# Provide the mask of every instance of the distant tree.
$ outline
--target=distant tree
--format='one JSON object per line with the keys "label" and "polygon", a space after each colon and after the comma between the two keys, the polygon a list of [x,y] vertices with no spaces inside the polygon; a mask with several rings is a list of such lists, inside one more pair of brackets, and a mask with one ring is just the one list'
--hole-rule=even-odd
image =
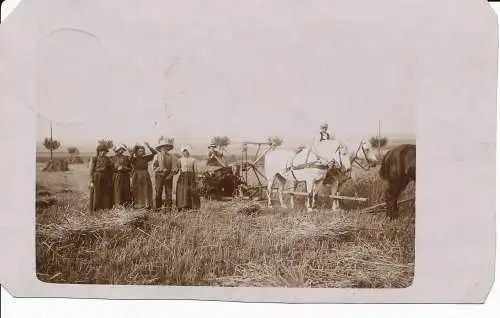
{"label": "distant tree", "polygon": [[220,150],[221,150],[226,147],[231,143],[230,139],[226,136],[217,136],[212,138],[211,143],[212,143]]}
{"label": "distant tree", "polygon": [[53,158],[53,151],[58,149],[60,146],[60,142],[51,138],[46,137],[43,142],[43,146],[48,150],[50,150],[50,155],[52,161]]}
{"label": "distant tree", "polygon": [[79,149],[77,147],[71,146],[72,147],[68,147],[67,150],[70,155],[78,155],[79,153]]}
{"label": "distant tree", "polygon": [[102,139],[97,141],[99,145],[104,145],[108,149],[112,149],[114,145],[113,141],[112,140]]}
{"label": "distant tree", "polygon": [[82,158],[79,155],[79,150],[77,147],[71,146],[67,148],[67,150],[69,154],[69,163],[72,164],[82,164],[84,163]]}
{"label": "distant tree", "polygon": [[372,147],[380,149],[381,148],[387,145],[388,142],[388,138],[386,137],[382,137],[374,136],[370,138],[370,142],[372,146]]}
{"label": "distant tree", "polygon": [[272,137],[268,137],[268,141],[271,145],[272,148],[276,148],[282,145],[284,139],[278,136],[270,136]]}

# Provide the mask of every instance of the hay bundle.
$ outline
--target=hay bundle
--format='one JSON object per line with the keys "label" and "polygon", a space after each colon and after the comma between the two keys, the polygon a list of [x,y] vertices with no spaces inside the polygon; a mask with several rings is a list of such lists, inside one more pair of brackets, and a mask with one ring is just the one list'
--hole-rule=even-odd
{"label": "hay bundle", "polygon": [[48,161],[42,171],[49,172],[62,172],[69,171],[68,163],[68,159],[55,159]]}
{"label": "hay bundle", "polygon": [[330,223],[320,227],[317,230],[314,234],[315,239],[319,241],[335,241],[344,243],[347,242],[353,242],[355,239],[355,235],[358,230],[352,224],[346,223],[337,222],[333,223]]}
{"label": "hay bundle", "polygon": [[147,219],[147,214],[146,210],[129,211],[122,209],[115,209],[98,215],[86,214],[73,215],[65,217],[66,222],[58,224],[53,223],[47,224],[38,224],[38,232],[40,237],[46,240],[62,242],[81,242],[86,240],[119,233],[123,232],[135,227],[142,227]]}
{"label": "hay bundle", "polygon": [[71,156],[68,161],[69,164],[84,164],[84,163],[83,159],[79,156]]}
{"label": "hay bundle", "polygon": [[336,219],[326,223],[321,223],[319,224],[311,222],[307,220],[293,224],[288,224],[284,227],[276,228],[276,233],[281,232],[280,235],[290,237],[295,242],[316,242],[320,241],[333,243],[338,242],[349,242],[355,240],[355,234],[359,229],[355,227],[354,223],[346,219]]}
{"label": "hay bundle", "polygon": [[52,194],[46,186],[42,185],[37,182],[36,185],[36,189],[35,187],[36,192],[36,196],[39,197],[49,196],[52,195]]}
{"label": "hay bundle", "polygon": [[57,203],[57,199],[55,197],[49,196],[45,196],[36,199],[36,208],[47,208]]}
{"label": "hay bundle", "polygon": [[57,203],[57,200],[53,195],[48,189],[48,188],[38,183],[36,183],[36,208],[46,208],[51,206]]}
{"label": "hay bundle", "polygon": [[265,207],[264,207],[260,204],[256,202],[248,201],[241,201],[237,203],[233,206],[233,210],[237,213],[247,215],[255,215],[259,214],[264,211]]}

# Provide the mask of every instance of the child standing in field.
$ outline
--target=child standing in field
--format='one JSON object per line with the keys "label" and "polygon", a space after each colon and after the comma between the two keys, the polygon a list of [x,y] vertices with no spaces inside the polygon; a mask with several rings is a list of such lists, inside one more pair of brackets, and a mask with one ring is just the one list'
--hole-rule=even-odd
{"label": "child standing in field", "polygon": [[120,206],[127,206],[131,204],[131,195],[130,176],[130,172],[132,168],[129,157],[124,155],[124,153],[127,149],[125,145],[120,145],[114,149],[116,156],[114,157],[113,164],[114,171],[113,178],[113,199],[115,207]]}
{"label": "child standing in field", "polygon": [[178,168],[180,172],[176,188],[176,205],[178,210],[189,209],[200,209],[200,199],[197,192],[196,177],[196,160],[190,156],[191,149],[188,145],[181,148],[182,157],[178,161]]}
{"label": "child standing in field", "polygon": [[133,170],[132,179],[132,189],[133,207],[151,209],[153,206],[153,196],[152,183],[148,167],[149,163],[153,160],[157,151],[146,142],[144,142],[152,154],[146,155],[145,152],[145,148],[141,145],[135,145],[132,155],[130,159]]}
{"label": "child standing in field", "polygon": [[96,150],[97,154],[92,160],[90,166],[90,195],[89,210],[93,212],[104,209],[110,209],[112,206],[112,163],[109,157],[107,157],[108,149],[105,145],[99,145]]}

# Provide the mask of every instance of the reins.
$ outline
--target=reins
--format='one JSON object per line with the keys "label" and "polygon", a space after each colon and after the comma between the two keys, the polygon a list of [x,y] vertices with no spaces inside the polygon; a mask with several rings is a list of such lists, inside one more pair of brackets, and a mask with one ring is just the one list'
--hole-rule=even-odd
{"label": "reins", "polygon": [[366,161],[368,162],[368,158],[365,149],[361,146],[362,144],[362,142],[360,142],[358,146],[358,148],[354,155],[354,159],[353,162],[357,164],[360,168],[366,171],[370,170],[370,166],[368,163],[368,167],[364,167],[358,160],[357,156],[360,149],[363,151],[363,155],[364,155]]}
{"label": "reins", "polygon": [[[330,160],[328,160],[320,155],[315,151],[314,151],[311,146],[310,152],[311,150],[319,159],[325,161],[326,163],[327,168],[330,164],[335,163],[335,158],[333,158]],[[344,168],[344,165],[342,161],[341,154],[341,150],[343,146],[340,142],[335,151],[338,155],[338,163],[340,164],[340,168]]]}

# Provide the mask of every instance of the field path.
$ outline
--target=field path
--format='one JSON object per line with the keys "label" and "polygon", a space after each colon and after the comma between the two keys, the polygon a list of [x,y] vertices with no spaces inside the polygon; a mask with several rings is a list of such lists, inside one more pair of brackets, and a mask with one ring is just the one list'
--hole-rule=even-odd
{"label": "field path", "polygon": [[89,186],[88,188],[89,182],[88,169],[86,165],[73,165],[69,174],[68,172],[68,178],[71,183],[78,189],[78,191],[88,194],[89,192]]}
{"label": "field path", "polygon": [[[36,178],[36,182],[51,189],[56,192],[65,189],[70,189],[82,193],[85,197],[89,197],[89,168],[87,164],[73,164],[69,166],[69,171],[65,172],[43,172],[42,169],[44,165],[39,163],[37,166]],[[175,200],[176,182],[177,184],[178,174],[173,179],[173,200]],[[150,168],[151,179],[153,187],[153,191],[154,193],[155,181],[154,175]]]}
{"label": "field path", "polygon": [[40,184],[49,188],[53,191],[58,191],[66,189],[70,189],[74,191],[80,192],[84,195],[89,195],[89,190],[88,186],[89,182],[88,171],[88,167],[85,165],[70,165],[70,170],[66,172],[43,172],[42,169],[43,165],[37,166],[36,181]]}

